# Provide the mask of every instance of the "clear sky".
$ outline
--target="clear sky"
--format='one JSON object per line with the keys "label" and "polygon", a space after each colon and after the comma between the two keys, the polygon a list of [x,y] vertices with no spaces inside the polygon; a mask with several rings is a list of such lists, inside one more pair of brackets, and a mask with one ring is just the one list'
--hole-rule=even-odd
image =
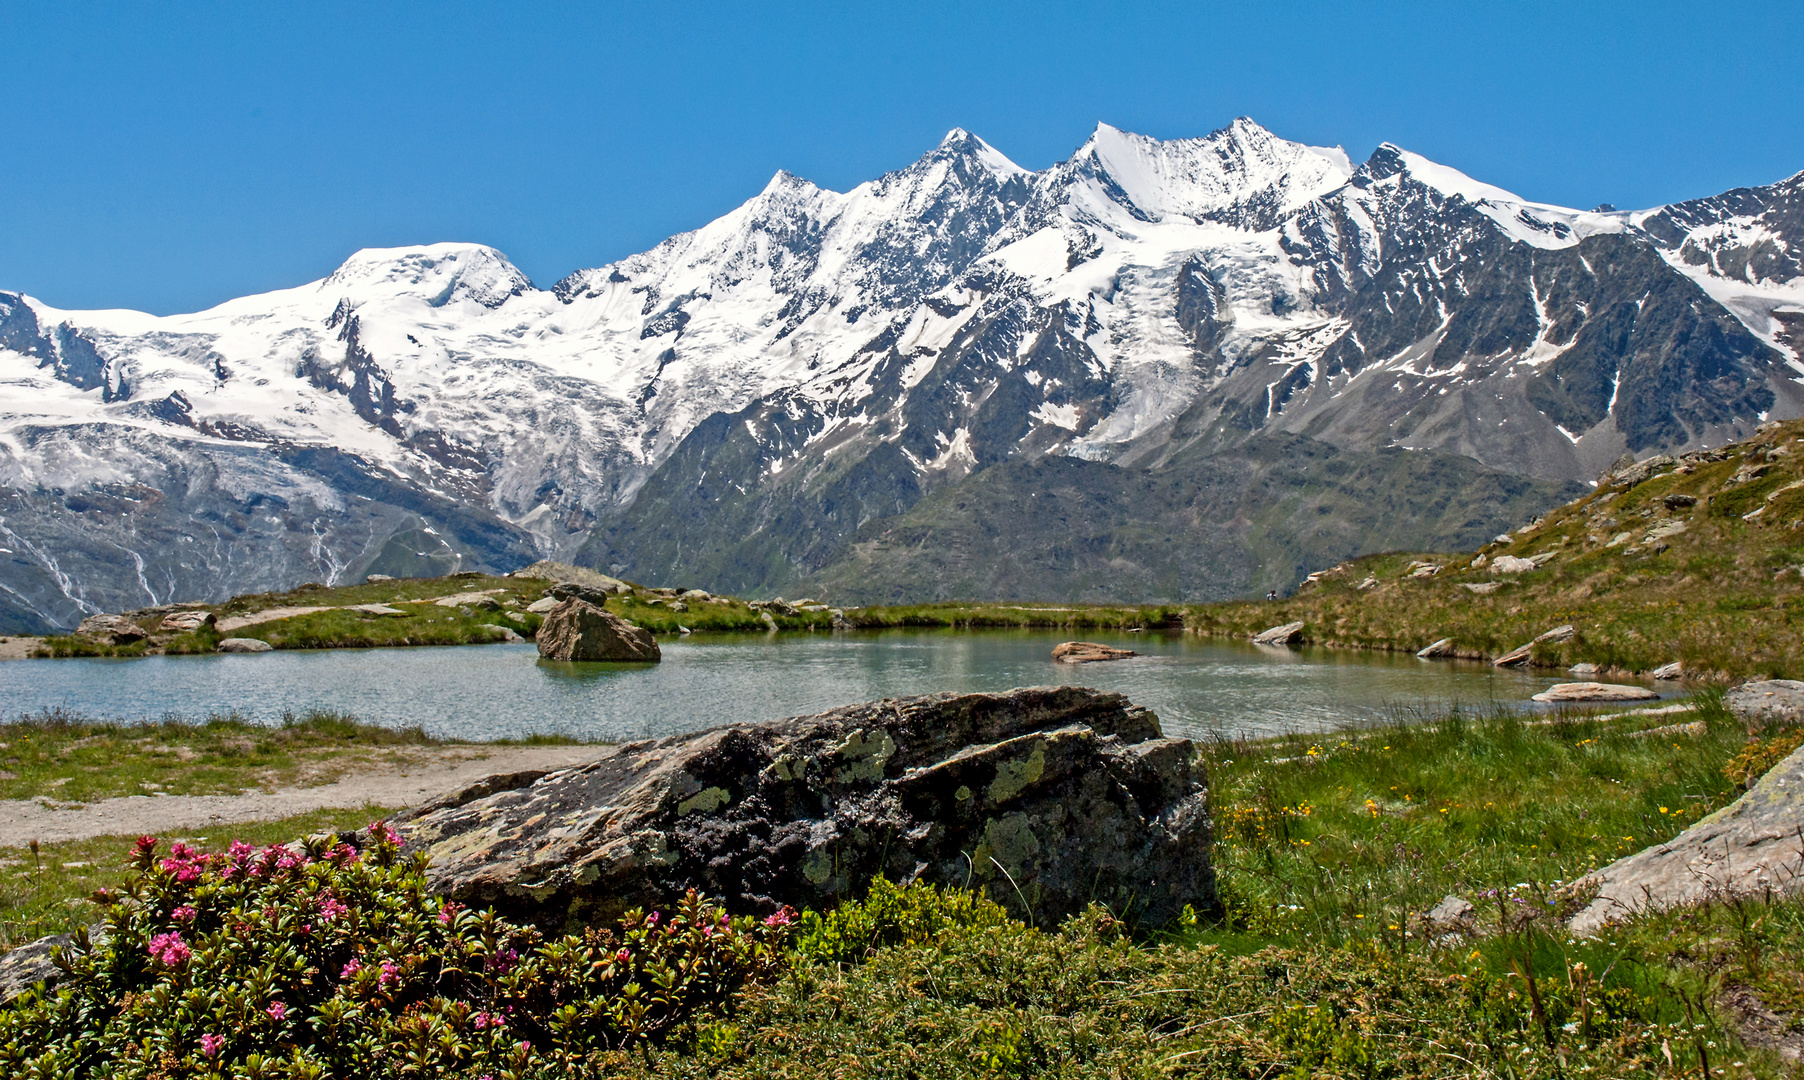
{"label": "clear sky", "polygon": [[356,248],[458,240],[498,246],[541,286],[703,224],[755,194],[780,167],[839,191],[916,159],[954,125],[972,130],[1025,167],[1042,168],[1071,154],[1098,121],[1162,138],[1202,135],[1246,114],[1285,138],[1344,147],[1357,162],[1388,140],[1532,199],[1574,206],[1641,207],[1779,179],[1804,167],[1804,3],[1279,3],[862,3],[403,3],[73,3],[9,0],[0,15],[0,283],[61,307],[184,311],[325,276]]}

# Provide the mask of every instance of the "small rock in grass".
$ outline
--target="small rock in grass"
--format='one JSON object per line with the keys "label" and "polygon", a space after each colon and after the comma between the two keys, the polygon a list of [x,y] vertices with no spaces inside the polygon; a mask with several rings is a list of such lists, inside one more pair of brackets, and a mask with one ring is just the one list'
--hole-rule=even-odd
{"label": "small rock in grass", "polygon": [[1569,673],[1575,675],[1588,676],[1597,674],[1599,670],[1598,664],[1587,662],[1582,662],[1571,666],[1568,670]]}
{"label": "small rock in grass", "polygon": [[560,602],[556,597],[546,596],[527,606],[525,610],[532,613],[543,614],[553,609]]}
{"label": "small rock in grass", "polygon": [[1657,693],[1644,687],[1593,682],[1557,683],[1541,693],[1533,694],[1532,700],[1543,702],[1630,701],[1657,699]]}
{"label": "small rock in grass", "polygon": [[1462,583],[1461,587],[1480,595],[1488,595],[1500,589],[1504,583],[1496,581],[1477,583]]}
{"label": "small rock in grass", "polygon": [[1651,673],[1651,677],[1657,680],[1673,680],[1681,678],[1683,674],[1683,667],[1682,662],[1676,661],[1657,668]]}
{"label": "small rock in grass", "polygon": [[1696,496],[1685,494],[1676,493],[1665,496],[1663,501],[1668,510],[1677,510],[1695,506],[1698,501]]}
{"label": "small rock in grass", "polygon": [[1061,643],[1052,649],[1052,659],[1056,662],[1075,664],[1123,659],[1138,655],[1133,651],[1090,642],[1071,641]]}
{"label": "small rock in grass", "polygon": [[213,613],[206,611],[182,611],[169,614],[162,619],[159,625],[160,631],[182,633],[193,632],[205,626],[210,626],[216,624],[216,618]]}
{"label": "small rock in grass", "polygon": [[1521,573],[1536,569],[1536,565],[1532,560],[1508,555],[1500,555],[1491,564],[1492,573]]}
{"label": "small rock in grass", "polygon": [[269,643],[259,639],[249,638],[226,638],[218,642],[217,651],[224,653],[236,653],[243,654],[268,652],[274,648]]}
{"label": "small rock in grass", "polygon": [[395,578],[389,575],[379,574],[368,574],[365,579],[366,583],[377,583],[395,580]]}
{"label": "small rock in grass", "polygon": [[1290,645],[1300,636],[1305,624],[1301,620],[1272,627],[1254,636],[1252,640],[1255,644],[1278,645]]}

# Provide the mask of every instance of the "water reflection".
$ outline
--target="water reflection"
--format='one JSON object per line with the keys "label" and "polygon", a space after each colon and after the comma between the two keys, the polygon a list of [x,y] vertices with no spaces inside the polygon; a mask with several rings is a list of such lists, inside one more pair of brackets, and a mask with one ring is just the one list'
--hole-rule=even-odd
{"label": "water reflection", "polygon": [[1051,663],[1050,648],[1074,635],[1053,631],[904,631],[706,636],[663,640],[661,664],[576,664],[541,661],[530,644],[105,660],[13,661],[0,663],[0,699],[9,715],[58,707],[95,717],[141,720],[235,711],[267,722],[309,708],[337,709],[377,723],[422,725],[440,735],[481,739],[543,732],[616,739],[658,736],[730,722],[768,720],[876,698],[937,691],[1001,690],[1023,685],[1076,684],[1121,692],[1160,715],[1168,733],[1198,736],[1304,730],[1376,721],[1396,713],[1525,706],[1529,696],[1557,679],[1470,663],[1417,661],[1410,655],[1261,647],[1162,633],[1081,635],[1145,654],[1126,661],[1072,666]]}

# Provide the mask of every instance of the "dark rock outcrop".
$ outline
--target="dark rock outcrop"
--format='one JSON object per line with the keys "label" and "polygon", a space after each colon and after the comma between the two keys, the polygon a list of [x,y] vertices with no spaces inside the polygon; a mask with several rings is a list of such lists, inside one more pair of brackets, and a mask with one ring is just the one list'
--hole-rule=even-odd
{"label": "dark rock outcrop", "polygon": [[975,886],[1026,919],[1049,925],[1097,901],[1149,924],[1164,923],[1191,904],[1204,911],[1216,906],[1205,776],[1189,740],[1162,738],[1155,716],[1119,695],[1072,687],[1047,687],[992,694],[940,694],[872,702],[813,715],[619,746],[595,762],[471,800],[460,795],[410,814],[402,824],[409,845],[428,852],[435,891],[550,925],[610,916],[630,906],[665,904],[691,886],[717,896],[736,910],[769,910],[783,904],[819,907],[859,895],[873,876]]}
{"label": "dark rock outcrop", "polygon": [[539,652],[546,659],[573,661],[631,661],[654,662],[661,660],[661,652],[654,635],[586,600],[574,597],[563,600],[546,613],[536,636]]}

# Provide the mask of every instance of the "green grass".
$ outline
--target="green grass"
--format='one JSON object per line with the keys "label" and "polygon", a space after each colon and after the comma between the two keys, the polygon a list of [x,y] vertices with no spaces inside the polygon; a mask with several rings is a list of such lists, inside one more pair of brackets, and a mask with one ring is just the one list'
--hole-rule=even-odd
{"label": "green grass", "polygon": [[[137,836],[113,836],[66,842],[41,844],[36,855],[28,847],[0,848],[0,951],[51,934],[65,933],[99,920],[102,910],[89,899],[99,887],[115,888],[127,878],[126,858]],[[219,826],[185,837],[166,837],[222,847],[228,839],[242,839],[254,844],[283,843],[312,833],[351,830],[392,813],[381,806],[349,809],[330,809],[273,821]]]}
{"label": "green grass", "polygon": [[95,720],[53,710],[0,725],[0,799],[25,799],[46,796],[62,801],[83,802],[112,797],[158,793],[169,795],[235,794],[244,790],[288,786],[297,782],[326,783],[383,749],[438,745],[421,727],[391,728],[361,723],[344,715],[319,711],[287,716],[279,726],[262,725],[236,716],[214,716],[197,724],[173,718],[159,722],[131,724]]}

